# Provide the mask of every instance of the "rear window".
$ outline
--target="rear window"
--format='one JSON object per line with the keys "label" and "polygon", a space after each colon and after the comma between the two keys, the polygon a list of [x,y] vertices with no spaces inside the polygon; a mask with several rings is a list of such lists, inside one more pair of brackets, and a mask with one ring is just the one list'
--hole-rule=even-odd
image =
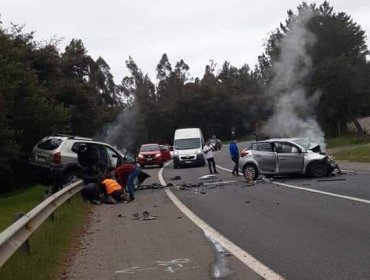
{"label": "rear window", "polygon": [[160,150],[159,145],[144,145],[146,146],[141,146],[140,151],[141,152],[155,151],[159,151]]}
{"label": "rear window", "polygon": [[51,139],[47,139],[43,140],[37,144],[37,148],[45,150],[54,150],[58,148],[61,144],[63,141],[62,139],[54,138],[49,138]]}

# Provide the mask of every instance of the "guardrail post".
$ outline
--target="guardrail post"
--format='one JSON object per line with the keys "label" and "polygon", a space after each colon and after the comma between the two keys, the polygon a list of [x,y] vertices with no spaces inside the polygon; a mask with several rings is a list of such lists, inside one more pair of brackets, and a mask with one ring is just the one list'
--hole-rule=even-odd
{"label": "guardrail post", "polygon": [[52,195],[52,185],[48,185],[46,188],[44,195],[44,200],[45,200]]}
{"label": "guardrail post", "polygon": [[[29,239],[28,239],[21,245],[20,250],[29,255],[31,254],[31,251]],[[18,213],[13,216],[13,222],[17,221],[18,220],[26,214],[24,213]]]}

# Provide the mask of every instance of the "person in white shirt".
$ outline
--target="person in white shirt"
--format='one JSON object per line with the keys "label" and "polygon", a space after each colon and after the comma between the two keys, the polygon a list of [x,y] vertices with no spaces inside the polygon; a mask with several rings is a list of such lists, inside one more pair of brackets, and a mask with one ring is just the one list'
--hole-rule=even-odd
{"label": "person in white shirt", "polygon": [[[205,153],[205,157],[207,160],[209,169],[211,174],[216,173],[214,174],[218,174],[218,173],[216,169],[216,166],[214,158],[214,154],[213,152],[214,148],[209,140],[208,141],[207,139],[206,144],[203,149],[204,155]],[[212,170],[212,166],[213,168],[213,173]]]}

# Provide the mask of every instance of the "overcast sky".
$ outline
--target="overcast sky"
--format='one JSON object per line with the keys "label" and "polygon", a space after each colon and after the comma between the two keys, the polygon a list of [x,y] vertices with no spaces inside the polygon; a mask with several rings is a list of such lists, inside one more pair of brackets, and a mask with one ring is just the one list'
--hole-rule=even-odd
{"label": "overcast sky", "polygon": [[[261,0],[257,1],[243,0],[179,0],[66,0],[62,1],[44,0],[0,0],[0,14],[3,27],[9,27],[10,23],[25,24],[25,31],[36,31],[36,40],[48,40],[55,36],[64,38],[60,45],[60,51],[74,38],[82,39],[89,54],[94,58],[102,56],[110,66],[117,83],[128,73],[124,61],[131,55],[142,71],[149,74],[153,81],[155,80],[155,68],[163,53],[167,53],[173,66],[182,58],[190,67],[191,77],[202,77],[205,66],[212,58],[220,67],[225,60],[230,61],[232,65],[239,67],[246,63],[253,69],[258,57],[263,51],[263,43],[270,32],[286,19],[286,11],[297,7],[302,1],[288,0]],[[370,28],[370,0],[333,0],[328,2],[334,7],[336,12],[343,11],[352,16],[355,21],[362,26],[368,37]],[[324,1],[306,1],[320,4]]]}

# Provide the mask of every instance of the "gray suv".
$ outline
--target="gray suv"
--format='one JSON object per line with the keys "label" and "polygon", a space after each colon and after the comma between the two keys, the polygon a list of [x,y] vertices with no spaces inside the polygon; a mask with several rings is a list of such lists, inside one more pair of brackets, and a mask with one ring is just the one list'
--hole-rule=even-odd
{"label": "gray suv", "polygon": [[315,177],[323,177],[329,175],[335,168],[339,168],[334,159],[322,152],[320,146],[312,143],[307,138],[289,138],[285,139],[272,139],[250,143],[241,153],[239,164],[246,179],[250,176],[255,181],[259,175],[271,175],[306,174]]}
{"label": "gray suv", "polygon": [[62,186],[81,178],[83,169],[78,162],[78,156],[77,154],[80,147],[85,144],[94,146],[98,150],[99,158],[99,162],[98,164],[104,168],[113,167],[115,168],[125,162],[131,162],[134,160],[129,160],[122,154],[113,147],[105,143],[95,141],[92,139],[60,134],[54,134],[54,135],[43,138],[33,149],[29,162],[33,170],[42,183],[49,185],[55,183],[57,184],[57,189],[61,188]]}

